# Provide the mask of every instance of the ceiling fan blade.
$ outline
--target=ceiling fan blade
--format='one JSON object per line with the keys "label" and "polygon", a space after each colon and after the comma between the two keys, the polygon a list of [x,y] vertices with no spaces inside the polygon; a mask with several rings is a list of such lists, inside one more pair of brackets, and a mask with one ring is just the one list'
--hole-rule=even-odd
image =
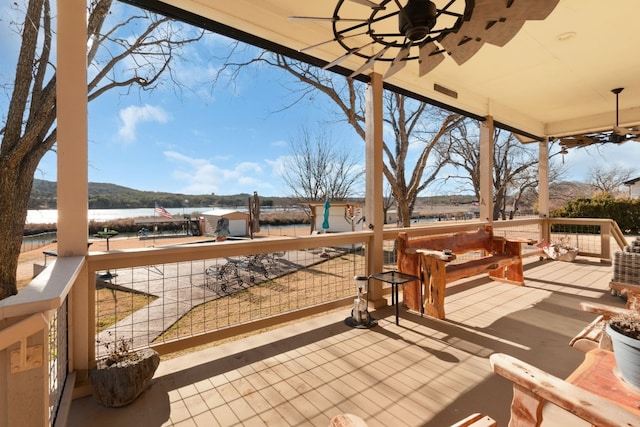
{"label": "ceiling fan blade", "polygon": [[321,68],[324,70],[330,69],[331,68],[336,65],[337,65],[353,54],[357,50],[351,50],[345,54],[330,63]]}
{"label": "ceiling fan blade", "polygon": [[590,145],[598,141],[594,138],[584,135],[575,136],[560,138],[560,145],[569,148],[582,147]]}
{"label": "ceiling fan blade", "polygon": [[345,54],[328,64],[321,68],[324,70],[326,70],[333,67],[333,66],[337,65],[346,59],[353,54],[360,51],[362,49],[375,43],[376,42],[371,42],[367,44],[360,47],[356,49],[353,49],[349,51]]}
{"label": "ceiling fan blade", "polygon": [[386,46],[377,53],[366,61],[362,66],[352,73],[349,77],[353,78],[355,76],[362,73],[373,66],[374,65],[376,60],[386,53],[386,52],[390,47],[391,46]]}
{"label": "ceiling fan blade", "polygon": [[317,21],[336,22],[340,21],[355,22],[367,22],[369,19],[355,18],[351,18],[329,17],[318,17],[296,16],[289,16],[287,20],[294,21]]}
{"label": "ceiling fan blade", "polygon": [[389,68],[383,77],[383,79],[386,79],[394,74],[406,66],[407,62],[405,60],[409,55],[411,46],[407,45],[399,50],[397,55],[392,62]]}
{"label": "ceiling fan blade", "polygon": [[372,2],[374,1],[366,0],[349,0],[352,2],[373,8],[382,8],[379,4]]}
{"label": "ceiling fan blade", "polygon": [[299,50],[299,52],[304,52],[323,45],[326,44],[340,40],[342,40],[367,34],[366,30],[365,32],[356,33],[345,36],[338,34],[336,38],[324,41],[304,48]]}
{"label": "ceiling fan blade", "polygon": [[336,38],[328,40],[309,46],[298,50],[300,52],[305,52],[307,51],[326,44],[337,41],[338,39],[339,38]]}
{"label": "ceiling fan blade", "polygon": [[434,42],[430,42],[420,47],[419,52],[419,76],[422,77],[423,76],[432,70],[443,61],[445,58],[444,54],[440,53],[440,49]]}

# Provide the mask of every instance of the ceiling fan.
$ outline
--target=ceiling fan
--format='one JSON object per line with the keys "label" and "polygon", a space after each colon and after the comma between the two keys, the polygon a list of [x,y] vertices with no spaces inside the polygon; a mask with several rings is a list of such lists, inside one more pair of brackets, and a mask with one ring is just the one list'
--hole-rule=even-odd
{"label": "ceiling fan", "polygon": [[540,0],[533,2],[529,0],[402,0],[337,0],[333,15],[329,17],[290,16],[290,20],[326,21],[332,24],[333,38],[300,50],[305,51],[330,43],[337,43],[345,50],[345,54],[326,65],[326,70],[349,58],[358,57],[365,60],[364,64],[352,73],[351,77],[367,71],[377,63],[385,63],[390,65],[382,78],[388,78],[402,69],[409,61],[417,60],[419,64],[419,76],[423,76],[449,57],[460,65],[475,55],[485,42],[499,46],[503,46],[516,35],[526,20],[545,20],[560,0]]}
{"label": "ceiling fan", "polygon": [[559,138],[562,149],[565,153],[568,148],[582,147],[594,144],[610,143],[621,144],[628,141],[633,141],[640,142],[640,131],[637,127],[628,128],[619,126],[619,95],[625,88],[615,88],[610,91],[616,95],[616,121],[611,131],[596,133],[590,133],[578,135]]}
{"label": "ceiling fan", "polygon": [[[473,1],[459,0],[450,0],[439,8],[430,0],[408,0],[404,6],[397,0],[382,0],[378,3],[367,0],[338,0],[332,18],[310,17],[290,17],[291,20],[313,20],[328,21],[332,23],[333,39],[304,49],[306,50],[331,42],[337,42],[347,53],[328,64],[324,68],[330,68],[353,56],[362,58],[366,61],[359,69],[353,72],[352,77],[371,68],[377,62],[391,63],[384,77],[388,77],[403,68],[409,60],[418,59],[424,55],[420,50],[423,46],[432,43],[446,34],[458,30],[461,26],[463,21],[469,17],[472,9]],[[367,11],[363,8],[351,8],[351,13],[360,13],[362,18],[343,18],[343,13],[348,12],[350,2],[369,7]]]}

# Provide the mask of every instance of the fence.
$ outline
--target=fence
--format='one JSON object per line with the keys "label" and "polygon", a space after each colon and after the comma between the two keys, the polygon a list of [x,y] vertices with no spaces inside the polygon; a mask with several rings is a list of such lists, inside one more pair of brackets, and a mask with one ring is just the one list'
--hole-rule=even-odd
{"label": "fence", "polygon": [[49,244],[57,240],[57,232],[47,232],[43,233],[39,233],[39,234],[23,236],[22,244],[21,248],[21,252],[24,252],[40,248]]}
{"label": "fence", "polygon": [[[179,340],[197,337],[230,328],[336,302],[343,304],[355,295],[354,276],[366,272],[364,247],[367,241],[353,237],[344,244],[327,246],[286,247],[287,239],[277,243],[283,248],[275,252],[251,252],[203,259],[140,265],[95,271],[96,289],[95,307],[96,319],[96,353],[98,357],[107,353],[114,342],[128,341],[132,348],[157,347]],[[214,248],[233,247],[236,242],[214,245]]]}

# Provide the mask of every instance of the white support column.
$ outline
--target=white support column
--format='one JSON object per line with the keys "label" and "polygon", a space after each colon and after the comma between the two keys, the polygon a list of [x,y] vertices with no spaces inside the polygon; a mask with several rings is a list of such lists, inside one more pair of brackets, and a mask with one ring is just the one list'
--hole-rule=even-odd
{"label": "white support column", "polygon": [[[88,222],[88,165],[87,68],[86,60],[87,44],[87,9],[86,0],[57,0],[57,68],[56,75],[57,139],[58,257],[82,256],[87,254]],[[94,346],[93,327],[93,282],[89,283],[86,268],[76,281],[69,298],[70,329],[69,333],[70,345],[69,356],[72,370],[80,370],[79,380],[86,379],[86,374]]]}
{"label": "white support column", "polygon": [[493,214],[494,200],[493,185],[494,135],[494,126],[492,116],[487,116],[480,124],[480,152],[479,156],[480,160],[480,219],[493,223]]}
{"label": "white support column", "polygon": [[[365,273],[370,274],[382,272],[383,260],[383,227],[384,223],[383,200],[383,113],[382,103],[383,99],[383,83],[381,74],[371,73],[371,83],[367,87],[366,108],[366,191],[365,214],[367,225],[375,231],[373,239],[367,250],[367,263],[369,270]],[[382,283],[374,280],[369,285],[369,302],[376,307],[387,303],[382,296]]]}
{"label": "white support column", "polygon": [[[549,218],[549,157],[548,138],[546,138],[539,143],[539,174],[538,197],[538,206],[539,216],[542,218]],[[540,230],[539,240],[549,242],[550,240],[550,233],[548,221],[543,221]]]}
{"label": "white support column", "polygon": [[546,138],[539,143],[539,169],[538,208],[540,217],[549,217],[549,160],[548,139]]}

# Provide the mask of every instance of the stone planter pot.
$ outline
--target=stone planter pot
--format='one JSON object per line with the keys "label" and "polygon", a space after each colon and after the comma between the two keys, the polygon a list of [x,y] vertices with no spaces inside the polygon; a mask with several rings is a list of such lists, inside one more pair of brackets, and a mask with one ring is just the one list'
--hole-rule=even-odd
{"label": "stone planter pot", "polygon": [[119,407],[127,405],[132,402],[145,390],[152,378],[159,364],[160,360],[158,353],[152,349],[142,349],[131,354],[135,356],[107,366],[106,359],[100,360],[90,372],[90,377],[93,388],[93,396],[98,403],[108,407]]}
{"label": "stone planter pot", "polygon": [[640,340],[629,337],[616,331],[608,323],[605,330],[611,338],[615,359],[619,373],[625,381],[635,387],[640,388]]}

